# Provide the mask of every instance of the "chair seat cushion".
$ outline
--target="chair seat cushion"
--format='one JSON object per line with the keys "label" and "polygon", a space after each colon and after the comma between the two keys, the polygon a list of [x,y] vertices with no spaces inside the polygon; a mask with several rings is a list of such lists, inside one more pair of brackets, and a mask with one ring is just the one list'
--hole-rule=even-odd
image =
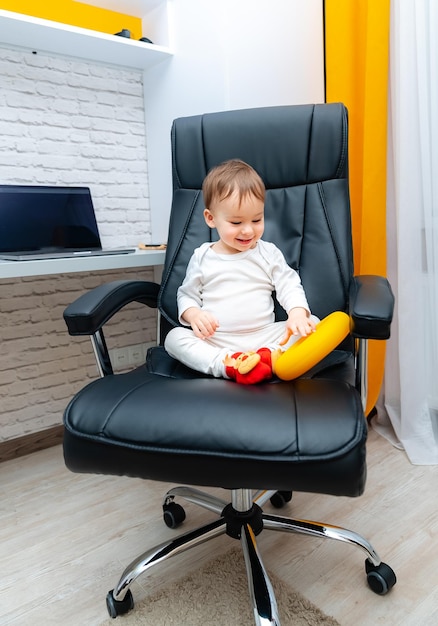
{"label": "chair seat cushion", "polygon": [[198,376],[170,377],[152,372],[145,366],[128,373],[104,377],[93,382],[79,392],[70,403],[65,413],[64,453],[67,466],[74,471],[133,476],[149,479],[228,488],[244,488],[294,490],[355,496],[362,493],[365,481],[365,453],[366,425],[359,395],[351,385],[343,381],[323,379],[301,379],[289,382],[277,382],[247,387],[225,380]]}

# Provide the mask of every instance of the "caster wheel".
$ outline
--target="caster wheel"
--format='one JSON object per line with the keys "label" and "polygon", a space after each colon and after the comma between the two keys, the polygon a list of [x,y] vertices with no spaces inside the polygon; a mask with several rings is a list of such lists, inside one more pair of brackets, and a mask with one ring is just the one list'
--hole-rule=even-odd
{"label": "caster wheel", "polygon": [[126,594],[124,599],[120,601],[115,600],[113,594],[113,590],[108,592],[106,599],[106,603],[108,612],[111,618],[116,618],[116,617],[127,613],[134,608],[134,602],[132,594],[129,589]]}
{"label": "caster wheel", "polygon": [[379,595],[385,595],[396,583],[396,576],[393,570],[386,564],[382,562],[378,566],[374,566],[368,559],[365,562],[365,567],[367,575],[367,581],[372,591]]}
{"label": "caster wheel", "polygon": [[270,499],[271,504],[276,508],[283,508],[286,504],[287,503],[291,501],[292,497],[292,492],[290,491],[277,491]]}
{"label": "caster wheel", "polygon": [[185,511],[183,507],[175,502],[171,502],[171,503],[163,505],[163,518],[166,525],[170,528],[174,529],[181,525],[184,521],[186,517]]}

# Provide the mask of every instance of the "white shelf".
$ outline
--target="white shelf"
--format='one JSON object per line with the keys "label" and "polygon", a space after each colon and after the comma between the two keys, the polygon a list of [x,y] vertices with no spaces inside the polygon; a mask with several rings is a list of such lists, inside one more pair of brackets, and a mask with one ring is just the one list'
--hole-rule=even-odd
{"label": "white shelf", "polygon": [[43,275],[53,275],[115,269],[121,269],[137,267],[143,267],[160,266],[164,264],[165,250],[157,250],[145,251],[137,250],[136,253],[115,255],[61,259],[53,259],[21,261],[0,261],[0,279],[25,277]]}
{"label": "white shelf", "polygon": [[0,45],[23,48],[33,51],[59,55],[137,69],[145,70],[171,57],[173,53],[166,47],[142,42],[39,18],[24,15],[0,9]]}

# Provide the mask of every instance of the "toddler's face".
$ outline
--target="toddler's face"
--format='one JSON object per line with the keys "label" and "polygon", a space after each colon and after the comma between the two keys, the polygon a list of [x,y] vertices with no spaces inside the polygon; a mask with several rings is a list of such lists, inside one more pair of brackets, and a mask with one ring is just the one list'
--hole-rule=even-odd
{"label": "toddler's face", "polygon": [[213,247],[219,254],[233,254],[254,248],[258,240],[262,237],[264,229],[264,205],[263,201],[252,195],[244,197],[239,205],[239,194],[235,192],[228,197],[221,201],[214,203],[210,209],[206,209],[204,213],[205,220],[210,227],[217,229],[220,239]]}

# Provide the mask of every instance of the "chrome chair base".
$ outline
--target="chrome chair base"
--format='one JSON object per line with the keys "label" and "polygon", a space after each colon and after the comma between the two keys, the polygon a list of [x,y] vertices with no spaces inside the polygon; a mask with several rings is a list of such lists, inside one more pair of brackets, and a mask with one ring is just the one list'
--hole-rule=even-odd
{"label": "chrome chair base", "polygon": [[219,515],[219,519],[160,544],[136,558],[124,571],[115,589],[107,594],[107,609],[112,618],[130,611],[134,605],[130,587],[137,578],[153,566],[167,559],[224,534],[240,540],[246,567],[250,597],[256,626],[280,626],[280,620],[274,592],[257,546],[256,537],[263,529],[308,535],[345,542],[360,548],[366,553],[366,570],[369,586],[380,595],[387,593],[396,582],[395,574],[389,566],[382,562],[374,549],[366,539],[354,532],[344,528],[307,520],[300,520],[262,513],[261,506],[276,493],[272,491],[262,491],[255,493],[247,489],[231,490],[231,504],[209,494],[190,487],[176,487],[167,492],[163,502],[163,510],[173,504],[176,497],[198,505]]}

